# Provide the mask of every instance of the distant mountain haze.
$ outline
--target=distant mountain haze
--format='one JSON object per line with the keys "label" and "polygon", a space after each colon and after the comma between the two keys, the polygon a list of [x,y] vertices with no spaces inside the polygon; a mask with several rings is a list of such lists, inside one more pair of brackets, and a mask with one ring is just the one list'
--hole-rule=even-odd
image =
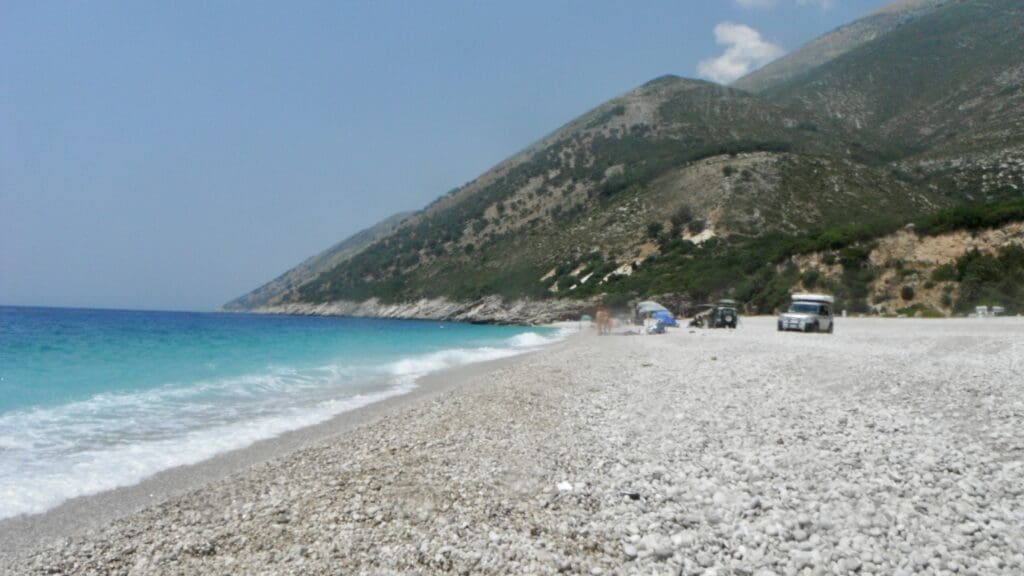
{"label": "distant mountain haze", "polygon": [[410,212],[393,215],[366,229],[362,230],[324,251],[310,258],[254,291],[223,305],[224,310],[245,310],[279,303],[287,296],[306,283],[314,279],[324,272],[338,265],[357,254],[378,239],[392,232],[402,221],[411,216]]}

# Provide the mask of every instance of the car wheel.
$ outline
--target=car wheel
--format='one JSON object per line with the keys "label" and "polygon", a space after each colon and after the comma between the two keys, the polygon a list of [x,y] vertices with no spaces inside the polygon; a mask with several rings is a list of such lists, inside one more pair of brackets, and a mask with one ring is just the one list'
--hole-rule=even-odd
{"label": "car wheel", "polygon": [[830,323],[826,333],[831,334],[834,332],[834,321],[833,321],[831,322]]}
{"label": "car wheel", "polygon": [[782,324],[778,324],[777,327],[777,331],[781,332],[783,329]]}

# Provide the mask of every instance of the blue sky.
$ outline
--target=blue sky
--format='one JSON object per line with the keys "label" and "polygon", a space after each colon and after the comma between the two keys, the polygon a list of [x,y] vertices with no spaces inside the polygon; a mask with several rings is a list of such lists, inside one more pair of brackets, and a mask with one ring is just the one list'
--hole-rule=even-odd
{"label": "blue sky", "polygon": [[504,2],[4,2],[0,8],[0,304],[208,310],[267,281],[292,265],[392,213],[421,207],[590,108],[655,77],[668,73],[723,81],[887,3],[873,0],[679,0],[662,2],[530,1]]}

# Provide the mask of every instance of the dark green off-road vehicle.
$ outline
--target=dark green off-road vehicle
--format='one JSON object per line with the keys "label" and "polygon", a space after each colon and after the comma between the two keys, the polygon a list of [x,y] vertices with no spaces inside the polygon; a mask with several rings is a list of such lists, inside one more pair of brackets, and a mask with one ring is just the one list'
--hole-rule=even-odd
{"label": "dark green off-road vehicle", "polygon": [[695,327],[722,328],[736,328],[739,316],[737,304],[734,300],[720,300],[714,305],[708,304],[702,305],[698,308],[699,312],[694,316],[689,325]]}

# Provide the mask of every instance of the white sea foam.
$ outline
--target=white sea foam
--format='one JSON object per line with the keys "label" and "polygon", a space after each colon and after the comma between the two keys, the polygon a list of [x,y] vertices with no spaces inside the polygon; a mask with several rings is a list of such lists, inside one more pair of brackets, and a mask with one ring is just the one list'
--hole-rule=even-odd
{"label": "white sea foam", "polygon": [[512,348],[499,348],[484,347],[480,348],[466,349],[461,348],[439,351],[397,361],[390,365],[389,372],[404,382],[412,381],[416,378],[433,372],[467,364],[492,360],[513,356],[522,352]]}
{"label": "white sea foam", "polygon": [[74,452],[57,461],[21,462],[15,476],[7,465],[0,466],[0,518],[42,512],[68,499],[132,484],[168,468],[196,463],[222,453],[248,446],[260,440],[276,436],[284,432],[320,423],[338,414],[407,392],[412,388],[408,385],[399,384],[384,390],[337,400],[329,400],[312,407],[289,410],[278,415],[195,430],[165,438]]}
{"label": "white sea foam", "polygon": [[555,330],[544,333],[528,332],[516,335],[509,339],[509,343],[512,347],[519,348],[536,348],[560,341],[579,331],[579,325],[575,322],[563,322],[554,325]]}
{"label": "white sea foam", "polygon": [[551,343],[553,339],[537,333],[524,333],[511,338],[510,340],[511,345],[516,348],[531,348],[545,345]]}
{"label": "white sea foam", "polygon": [[168,386],[144,391],[99,394],[86,400],[52,407],[0,413],[0,518],[43,512],[69,499],[132,484],[168,468],[195,463],[288,431],[323,422],[338,414],[412,390],[418,377],[443,369],[521,354],[566,337],[570,330],[560,330],[547,335],[525,332],[495,346],[447,349],[406,358],[378,367],[332,365],[300,370],[288,367],[273,367],[264,373]]}
{"label": "white sea foam", "polygon": [[444,350],[404,359],[397,361],[390,365],[390,372],[406,381],[433,372],[472,363],[482,362],[515,356],[523,353],[564,339],[576,330],[570,326],[559,326],[559,329],[548,335],[532,332],[521,333],[508,339],[504,346],[498,347],[461,348]]}

